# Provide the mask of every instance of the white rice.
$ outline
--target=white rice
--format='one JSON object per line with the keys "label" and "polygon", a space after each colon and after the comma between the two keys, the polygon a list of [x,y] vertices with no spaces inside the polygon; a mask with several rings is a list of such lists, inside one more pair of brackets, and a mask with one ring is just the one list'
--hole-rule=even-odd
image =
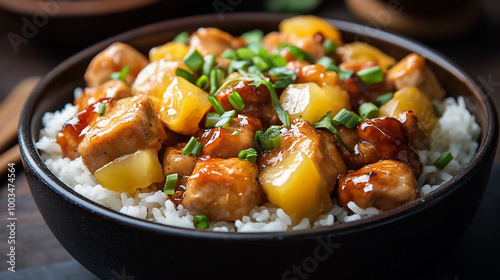
{"label": "white rice", "polygon": [[[36,144],[47,167],[62,181],[82,195],[104,206],[128,215],[158,223],[187,228],[193,228],[193,216],[181,205],[177,206],[169,200],[166,194],[161,190],[144,189],[133,195],[111,191],[102,187],[90,173],[79,158],[72,161],[63,157],[60,147],[56,142],[56,137],[65,122],[77,112],[77,108],[71,104],[67,104],[61,111],[45,114],[42,120],[44,128],[40,132],[40,139]],[[443,114],[432,134],[432,148],[428,151],[420,151],[419,155],[423,165],[423,171],[418,181],[421,196],[430,193],[449,180],[468,164],[478,148],[477,140],[480,132],[480,126],[475,122],[475,117],[468,112],[463,98],[448,98],[440,104],[436,104]],[[299,224],[292,226],[290,217],[281,209],[269,203],[261,206],[255,206],[249,214],[236,222],[211,221],[210,230],[225,232],[252,232],[296,230],[311,228],[311,222],[307,219],[303,219]],[[333,198],[334,208],[329,212],[322,215],[313,223],[313,227],[327,226],[339,223],[345,223],[361,219],[378,214],[380,211],[374,208],[362,209],[353,202],[348,203],[348,209],[341,207]],[[445,151],[451,152],[454,158],[444,169],[439,171],[432,163]]]}

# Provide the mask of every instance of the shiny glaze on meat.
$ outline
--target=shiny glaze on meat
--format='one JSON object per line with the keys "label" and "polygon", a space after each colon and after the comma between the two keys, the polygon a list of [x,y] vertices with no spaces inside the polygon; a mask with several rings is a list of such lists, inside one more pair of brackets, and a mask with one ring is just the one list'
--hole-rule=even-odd
{"label": "shiny glaze on meat", "polygon": [[150,100],[147,96],[141,95],[118,100],[112,109],[94,122],[88,128],[88,130],[79,146],[83,161],[91,173],[120,156],[133,153],[141,149],[151,149],[160,150],[163,142],[167,138],[164,128],[163,123],[160,121],[156,112],[153,108]]}
{"label": "shiny glaze on meat", "polygon": [[81,110],[65,123],[62,129],[58,134],[56,139],[61,149],[64,156],[72,160],[73,160],[80,156],[80,152],[78,146],[86,134],[86,128],[98,117],[98,111],[102,104],[105,104],[107,110],[115,104],[115,99],[105,98]]}
{"label": "shiny glaze on meat", "polygon": [[[237,157],[240,151],[250,148],[254,148],[254,136],[255,132],[263,128],[259,119],[250,116],[239,114],[224,128],[209,128],[203,129],[198,132],[198,139],[203,145],[203,154],[211,157],[224,158]],[[238,133],[236,135],[232,134],[236,132]]]}
{"label": "shiny glaze on meat", "polygon": [[180,143],[173,147],[167,147],[164,152],[162,160],[163,173],[165,176],[176,173],[178,174],[178,178],[174,194],[169,197],[174,203],[179,204],[181,203],[183,199],[188,177],[192,174],[197,161],[197,157],[195,156],[182,154],[182,149],[185,147],[186,143]]}
{"label": "shiny glaze on meat", "polygon": [[257,182],[258,170],[257,165],[248,161],[239,160],[238,158],[223,159],[204,156],[199,158],[192,174],[188,179],[186,189],[182,203],[184,207],[190,211],[193,215],[205,215],[211,220],[217,220],[234,221],[241,218],[249,213],[253,207],[261,202],[262,197],[261,190]]}
{"label": "shiny glaze on meat", "polygon": [[335,144],[334,136],[330,133],[323,132],[316,130],[313,126],[303,119],[295,119],[292,123],[290,128],[282,128],[280,137],[281,141],[281,145],[278,149],[263,151],[257,162],[260,169],[275,165],[279,163],[291,153],[299,150],[313,160],[327,188],[328,192],[332,193],[337,182],[337,177],[342,174],[346,174],[347,170],[344,162]]}
{"label": "shiny glaze on meat", "polygon": [[362,208],[374,207],[380,210],[385,211],[391,210],[414,200],[418,198],[416,179],[411,169],[404,163],[393,160],[383,160],[375,163],[367,165],[360,169],[347,174],[339,183],[338,192],[338,200],[340,205],[347,207],[348,203],[352,201]]}
{"label": "shiny glaze on meat", "polygon": [[373,144],[368,141],[361,139],[356,129],[350,129],[344,126],[338,125],[337,129],[344,143],[353,149],[354,153],[352,154],[342,145],[337,141],[337,146],[345,162],[346,166],[348,170],[356,170],[368,164],[373,163],[379,161],[382,157]]}
{"label": "shiny glaze on meat", "polygon": [[401,161],[408,164],[415,175],[417,179],[421,172],[422,166],[417,153],[410,145],[406,131],[402,123],[396,119],[388,117],[381,117],[383,118],[367,119],[360,124],[359,123],[357,130],[360,137],[361,138],[370,142],[377,150],[382,158],[383,159],[392,159]]}

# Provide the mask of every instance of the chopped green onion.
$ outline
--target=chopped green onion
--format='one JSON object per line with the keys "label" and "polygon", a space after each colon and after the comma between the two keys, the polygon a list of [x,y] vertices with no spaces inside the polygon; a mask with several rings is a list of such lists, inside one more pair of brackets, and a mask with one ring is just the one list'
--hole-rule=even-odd
{"label": "chopped green onion", "polygon": [[375,100],[375,101],[378,106],[382,106],[383,105],[389,101],[394,97],[394,94],[391,92],[380,95]]}
{"label": "chopped green onion", "polygon": [[266,130],[266,132],[260,133],[258,135],[258,140],[260,144],[261,147],[265,150],[272,150],[277,148],[281,146],[280,131],[281,127],[279,126],[273,125]]}
{"label": "chopped green onion", "polygon": [[241,160],[246,160],[255,163],[257,159],[257,155],[258,155],[256,150],[252,148],[251,148],[240,151],[238,154],[238,158]]}
{"label": "chopped green onion", "polygon": [[253,56],[253,61],[254,65],[258,67],[259,70],[264,71],[268,69],[269,68],[269,64],[261,57],[259,56],[255,56],[254,58]]}
{"label": "chopped green onion", "polygon": [[129,65],[127,65],[123,67],[120,72],[114,72],[110,75],[110,79],[113,80],[121,80],[127,84],[128,85],[127,81],[126,80],[126,76],[130,71],[131,69]]}
{"label": "chopped green onion", "polygon": [[[182,154],[187,156],[190,155],[195,155],[195,156],[199,155],[200,149],[201,151],[201,143],[199,142],[197,140],[195,137],[191,137],[187,144],[186,145],[182,150]],[[200,144],[196,144],[198,143],[200,143]]]}
{"label": "chopped green onion", "polygon": [[205,123],[205,127],[209,128],[213,128],[218,123],[220,119],[220,115],[217,113],[208,113],[206,119]]}
{"label": "chopped green onion", "polygon": [[210,71],[210,87],[211,85],[210,93],[213,94],[216,92],[224,78],[225,78],[225,74],[223,70],[219,68],[215,68]]}
{"label": "chopped green onion", "polygon": [[441,170],[445,168],[451,161],[453,159],[453,155],[449,152],[445,152],[440,155],[440,157],[432,164],[435,166],[439,169]]}
{"label": "chopped green onion", "polygon": [[336,51],[337,47],[336,43],[331,40],[327,38],[327,39],[324,40],[323,45],[324,49],[326,54],[334,53]]}
{"label": "chopped green onion", "polygon": [[261,71],[257,66],[253,65],[252,65],[250,66],[249,66],[247,70],[248,70],[248,73],[261,73]]}
{"label": "chopped green onion", "polygon": [[235,130],[236,131],[232,131],[234,132],[230,135],[234,136],[239,134],[239,131]]}
{"label": "chopped green onion", "polygon": [[230,64],[228,69],[228,73],[232,73],[238,71],[238,72],[242,72],[244,73],[248,71],[248,67],[249,67],[250,63],[249,61],[241,60],[232,60]]}
{"label": "chopped green onion", "polygon": [[286,65],[287,63],[287,61],[283,56],[279,55],[275,55],[275,56],[271,58],[271,63],[273,67],[282,67]]}
{"label": "chopped green onion", "polygon": [[102,116],[106,108],[106,104],[105,103],[101,103],[100,107],[98,109],[97,113],[99,117]]}
{"label": "chopped green onion", "polygon": [[205,75],[201,75],[195,83],[195,85],[204,90],[207,90],[209,85],[209,78]]}
{"label": "chopped green onion", "polygon": [[202,55],[195,49],[193,49],[193,50],[184,56],[183,60],[185,65],[190,69],[194,71],[199,71],[202,66],[204,62],[204,59]]}
{"label": "chopped green onion", "polygon": [[351,129],[353,129],[360,121],[361,123],[361,119],[358,115],[351,111],[344,108],[333,118],[332,122],[334,125],[341,124]]}
{"label": "chopped green onion", "polygon": [[380,82],[383,80],[384,76],[382,69],[378,66],[375,66],[368,68],[358,71],[357,74],[360,78],[365,84],[370,84]]}
{"label": "chopped green onion", "polygon": [[323,57],[322,57],[316,61],[316,64],[322,65],[324,66],[326,70],[333,71],[334,71],[335,67],[336,66],[334,61],[332,58],[325,56]]}
{"label": "chopped green onion", "polygon": [[254,137],[254,146],[259,150],[263,150],[263,149],[259,141],[259,136],[263,133],[264,133],[263,131],[259,130],[255,132]]}
{"label": "chopped green onion", "polygon": [[209,229],[210,227],[210,223],[207,217],[203,215],[193,216],[193,225],[195,229]]}
{"label": "chopped green onion", "polygon": [[289,45],[288,47],[291,55],[298,60],[305,60],[311,63],[313,62],[312,59],[312,55],[306,52],[300,48],[294,45]]}
{"label": "chopped green onion", "polygon": [[377,106],[370,102],[364,102],[359,108],[359,114],[362,120],[367,119],[367,118],[370,119],[378,117],[379,113],[379,109]]}
{"label": "chopped green onion", "polygon": [[236,56],[238,60],[246,60],[251,61],[256,55],[253,51],[248,48],[241,48],[237,50],[236,51]]}
{"label": "chopped green onion", "polygon": [[175,188],[177,183],[178,177],[178,173],[173,173],[175,174],[170,174],[166,176],[166,179],[163,191],[167,194],[169,195],[173,195],[175,192]]}
{"label": "chopped green onion", "polygon": [[284,88],[291,84],[293,84],[298,75],[297,74],[297,73],[290,69],[288,69],[284,67],[275,67],[277,68],[273,68],[268,71],[268,74],[273,76],[278,80],[274,83],[277,88]]}
{"label": "chopped green onion", "polygon": [[436,104],[434,104],[432,105],[434,113],[437,118],[440,118],[441,117],[441,113],[439,109]]}
{"label": "chopped green onion", "polygon": [[233,49],[229,48],[228,48],[222,53],[221,57],[227,59],[236,59],[236,53]]}
{"label": "chopped green onion", "polygon": [[220,127],[222,128],[228,125],[229,123],[233,118],[235,114],[235,110],[230,110],[232,111],[227,111],[223,113],[220,117],[219,121],[215,124],[215,127]]}
{"label": "chopped green onion", "polygon": [[188,42],[190,34],[187,32],[186,31],[179,33],[173,40],[173,41],[182,42],[186,44],[188,44]]}
{"label": "chopped green onion", "polygon": [[202,68],[202,74],[208,76],[206,77],[210,76],[210,73],[212,69],[215,64],[216,58],[216,56],[212,54],[211,54],[204,57],[204,62]]}
{"label": "chopped green onion", "polygon": [[207,97],[214,108],[219,115],[222,115],[225,111],[223,107],[215,97],[211,95],[208,95]]}
{"label": "chopped green onion", "polygon": [[354,154],[354,150],[345,143],[341,138],[339,133],[332,123],[331,112],[330,110],[324,117],[317,122],[312,125],[317,129],[321,128],[325,128],[332,132],[340,143],[350,154]]}
{"label": "chopped green onion", "polygon": [[236,110],[241,111],[245,106],[244,100],[243,99],[240,94],[236,91],[234,91],[228,98],[229,101]]}
{"label": "chopped green onion", "polygon": [[247,44],[260,43],[262,39],[264,36],[264,34],[262,30],[257,29],[255,30],[249,31],[242,34],[241,33],[241,37],[243,37],[247,43]]}
{"label": "chopped green onion", "polygon": [[194,83],[195,77],[193,73],[187,70],[181,68],[177,68],[176,71],[176,76],[179,76],[183,78],[192,83]]}

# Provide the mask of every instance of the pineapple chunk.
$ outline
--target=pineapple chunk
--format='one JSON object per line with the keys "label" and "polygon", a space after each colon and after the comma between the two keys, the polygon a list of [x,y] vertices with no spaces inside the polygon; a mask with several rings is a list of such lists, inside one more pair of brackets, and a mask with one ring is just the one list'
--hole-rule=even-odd
{"label": "pineapple chunk", "polygon": [[408,87],[397,91],[392,99],[378,109],[380,110],[379,116],[384,116],[393,117],[399,119],[400,115],[408,111],[414,112],[418,119],[422,127],[429,136],[439,120],[438,119],[434,111],[432,102],[430,100],[427,96],[414,87]]}
{"label": "pineapple chunk", "polygon": [[294,152],[277,165],[264,169],[260,174],[258,178],[269,201],[283,209],[292,219],[292,224],[297,224],[301,222],[303,218],[308,218],[310,222],[316,220],[319,215],[332,209],[332,203],[329,194],[323,181],[313,161],[302,152]]}
{"label": "pineapple chunk", "polygon": [[177,68],[187,69],[182,61],[169,61],[162,59],[150,63],[139,73],[132,87],[132,91],[133,95],[137,95],[142,94],[151,96],[155,96],[161,98],[166,89],[171,83],[176,76],[176,72]]}
{"label": "pineapple chunk", "polygon": [[338,46],[342,45],[341,34],[331,23],[324,19],[315,16],[309,15],[301,15],[285,19],[281,22],[279,26],[279,31],[290,34],[294,34],[299,37],[311,36],[315,36],[319,32],[325,37],[335,42]]}
{"label": "pineapple chunk", "polygon": [[163,171],[157,155],[157,151],[153,149],[148,149],[144,150],[139,150],[135,153],[122,156],[98,169],[94,174],[97,181],[105,188],[119,192],[126,192],[133,194],[139,189],[145,188],[156,182],[161,182],[163,179]]}
{"label": "pineapple chunk", "polygon": [[161,59],[164,59],[169,61],[182,60],[187,53],[189,49],[187,45],[182,42],[172,41],[163,45],[152,48],[149,53],[149,57],[150,61],[157,61]]}
{"label": "pineapple chunk", "polygon": [[369,61],[375,61],[379,64],[383,71],[387,71],[388,67],[396,64],[396,60],[392,57],[386,54],[377,48],[363,42],[354,42],[345,45],[337,49],[337,53],[341,56],[342,62],[357,63],[363,63]]}
{"label": "pineapple chunk", "polygon": [[175,77],[163,95],[161,103],[160,114],[160,119],[173,131],[182,134],[188,135],[193,134],[199,130],[199,123],[207,112],[211,107],[211,104],[207,97],[208,93],[181,77]]}
{"label": "pineapple chunk", "polygon": [[287,87],[281,96],[280,101],[284,110],[288,111],[290,120],[293,121],[294,119],[301,118],[312,124],[318,121],[329,111],[334,115],[344,108],[350,109],[349,94],[339,86],[326,86],[320,87],[315,83],[301,83],[299,84],[293,84]]}

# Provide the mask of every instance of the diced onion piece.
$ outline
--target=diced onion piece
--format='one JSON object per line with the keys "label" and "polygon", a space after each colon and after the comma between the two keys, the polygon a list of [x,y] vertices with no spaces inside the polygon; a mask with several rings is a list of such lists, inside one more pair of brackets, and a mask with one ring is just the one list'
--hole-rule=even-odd
{"label": "diced onion piece", "polygon": [[195,133],[199,128],[199,123],[210,108],[211,104],[207,98],[208,94],[200,88],[180,77],[176,77],[172,82],[163,95],[160,112],[160,119],[165,123],[167,127],[173,131],[181,134],[188,135]]}
{"label": "diced onion piece", "polygon": [[328,211],[332,208],[332,203],[326,187],[314,163],[311,159],[301,152],[294,152],[277,165],[265,169],[260,173],[258,178],[269,201],[283,209],[285,213],[291,217],[293,224],[297,224],[304,218],[309,218],[310,222],[316,220],[319,215]]}
{"label": "diced onion piece", "polygon": [[153,149],[147,149],[145,150],[140,150],[132,154],[128,154],[120,157],[98,169],[94,174],[97,181],[105,188],[119,192],[126,192],[133,194],[139,189],[145,188],[156,182],[160,182],[164,179],[162,168],[157,155],[157,151]]}

